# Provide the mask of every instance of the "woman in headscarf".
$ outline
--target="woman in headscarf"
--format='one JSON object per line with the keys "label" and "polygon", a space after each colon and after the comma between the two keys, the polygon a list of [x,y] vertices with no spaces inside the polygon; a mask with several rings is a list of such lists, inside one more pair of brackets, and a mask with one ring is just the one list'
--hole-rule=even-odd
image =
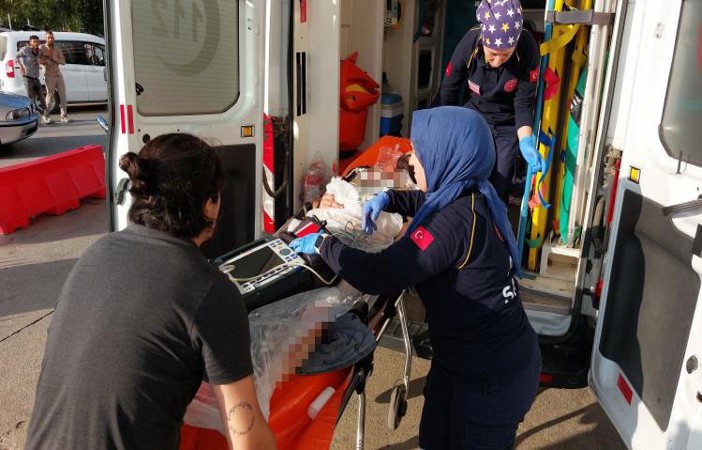
{"label": "woman in headscarf", "polygon": [[426,308],[433,355],[425,389],[425,402],[419,432],[420,447],[424,449],[507,449],[512,447],[518,426],[531,406],[537,392],[541,361],[537,338],[522,306],[515,277],[521,274],[514,236],[507,218],[506,208],[488,179],[494,162],[494,146],[489,127],[479,113],[462,107],[442,107],[414,112],[411,135],[414,150],[410,162],[420,191],[388,190],[364,205],[364,228],[370,233],[381,210],[414,217],[405,235],[383,251],[373,254],[350,248],[334,237],[321,234],[309,235],[292,242],[291,246],[300,253],[318,253],[333,270],[361,291],[368,293],[390,293],[414,286]]}
{"label": "woman in headscarf", "polygon": [[[469,30],[458,44],[447,67],[436,101],[437,105],[461,105],[480,112],[490,125],[496,148],[496,162],[490,178],[499,196],[506,205],[512,186],[517,150],[520,150],[531,171],[536,172],[542,169],[541,157],[535,147],[532,132],[534,102],[539,69],[540,55],[538,46],[531,34],[523,29],[522,7],[519,0],[482,0],[475,11],[479,25]],[[466,96],[461,96],[462,88]]]}

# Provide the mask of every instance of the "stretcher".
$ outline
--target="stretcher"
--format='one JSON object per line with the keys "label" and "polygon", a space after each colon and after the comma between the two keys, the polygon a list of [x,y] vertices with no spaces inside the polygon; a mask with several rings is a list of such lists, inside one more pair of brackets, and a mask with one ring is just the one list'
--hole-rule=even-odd
{"label": "stretcher", "polygon": [[[268,422],[275,436],[279,449],[328,449],[332,441],[336,425],[342,416],[351,398],[355,395],[358,399],[356,449],[362,449],[364,445],[365,415],[365,385],[373,370],[373,352],[352,365],[328,372],[312,375],[288,375],[275,389],[270,399],[270,413]],[[376,343],[380,341],[392,320],[397,317],[402,333],[405,361],[404,369],[392,390],[387,423],[391,430],[396,429],[406,412],[411,370],[412,349],[403,299],[404,291],[374,296],[365,295],[363,302],[357,302],[349,313],[357,315],[368,328]],[[225,436],[218,430],[190,425],[186,423],[181,428],[180,450],[224,450],[228,448]],[[328,274],[320,264],[321,258],[315,261],[307,259],[309,266],[322,273],[319,278],[309,277],[310,283],[299,282],[303,275],[298,275],[295,282],[286,281],[287,290],[269,288],[275,281],[266,284],[268,298],[254,297],[252,310],[263,308],[272,302],[281,301],[305,289],[316,289]],[[373,165],[380,150],[391,146],[405,153],[412,149],[408,140],[389,137],[383,137],[346,168],[345,175],[352,174],[355,169]],[[294,229],[310,231],[304,209],[276,232],[275,236],[287,242],[294,237],[288,234],[292,220],[304,223]],[[346,281],[336,280],[333,284],[343,287]],[[282,276],[275,280],[285,280]]]}

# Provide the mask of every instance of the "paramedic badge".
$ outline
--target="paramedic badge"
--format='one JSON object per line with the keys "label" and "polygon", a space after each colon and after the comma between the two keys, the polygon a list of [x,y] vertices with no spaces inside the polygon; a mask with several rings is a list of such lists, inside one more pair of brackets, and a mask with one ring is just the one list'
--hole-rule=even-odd
{"label": "paramedic badge", "polygon": [[424,252],[429,246],[433,242],[434,238],[428,230],[422,226],[420,226],[411,234],[410,239]]}
{"label": "paramedic badge", "polygon": [[517,79],[514,78],[509,80],[505,83],[504,88],[505,92],[512,92],[516,89],[517,85]]}
{"label": "paramedic badge", "polygon": [[468,80],[468,85],[470,90],[475,93],[475,94],[480,95],[480,88],[478,84],[470,80]]}

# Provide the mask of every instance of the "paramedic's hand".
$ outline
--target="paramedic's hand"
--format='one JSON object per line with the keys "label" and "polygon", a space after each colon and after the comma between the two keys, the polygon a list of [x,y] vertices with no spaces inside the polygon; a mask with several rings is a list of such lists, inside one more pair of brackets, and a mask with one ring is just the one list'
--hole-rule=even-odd
{"label": "paramedic's hand", "polygon": [[323,233],[312,233],[299,238],[293,240],[289,245],[291,249],[297,253],[308,254],[313,254],[317,253],[315,246],[316,241]]}
{"label": "paramedic's hand", "polygon": [[363,232],[370,235],[377,229],[375,222],[380,214],[388,205],[390,200],[389,195],[385,192],[381,192],[372,199],[364,203],[363,207],[362,228]]}
{"label": "paramedic's hand", "polygon": [[533,173],[541,171],[543,167],[543,160],[541,156],[535,147],[532,136],[525,136],[519,140],[519,148],[523,157],[529,166],[529,170]]}

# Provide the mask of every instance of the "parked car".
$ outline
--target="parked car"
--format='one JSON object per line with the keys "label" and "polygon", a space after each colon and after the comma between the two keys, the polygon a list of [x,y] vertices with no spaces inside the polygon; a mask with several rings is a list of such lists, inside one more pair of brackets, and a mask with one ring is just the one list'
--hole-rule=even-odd
{"label": "parked car", "polygon": [[20,141],[31,136],[36,132],[38,127],[39,113],[35,106],[28,97],[8,93],[0,92],[0,145],[5,145]]}
{"label": "parked car", "polygon": [[[63,32],[54,32],[55,44],[63,51],[66,61],[66,65],[60,67],[66,86],[66,99],[69,104],[99,104],[107,102],[107,83],[104,75],[105,57],[105,40],[98,36],[83,33]],[[14,94],[27,95],[16,56],[19,49],[29,44],[29,36],[38,35],[43,45],[46,34],[42,31],[6,31],[0,33],[0,63],[5,70],[0,69],[0,90]],[[57,92],[53,104],[49,105],[50,111],[57,112],[59,101]],[[41,80],[45,89],[42,75]]]}

